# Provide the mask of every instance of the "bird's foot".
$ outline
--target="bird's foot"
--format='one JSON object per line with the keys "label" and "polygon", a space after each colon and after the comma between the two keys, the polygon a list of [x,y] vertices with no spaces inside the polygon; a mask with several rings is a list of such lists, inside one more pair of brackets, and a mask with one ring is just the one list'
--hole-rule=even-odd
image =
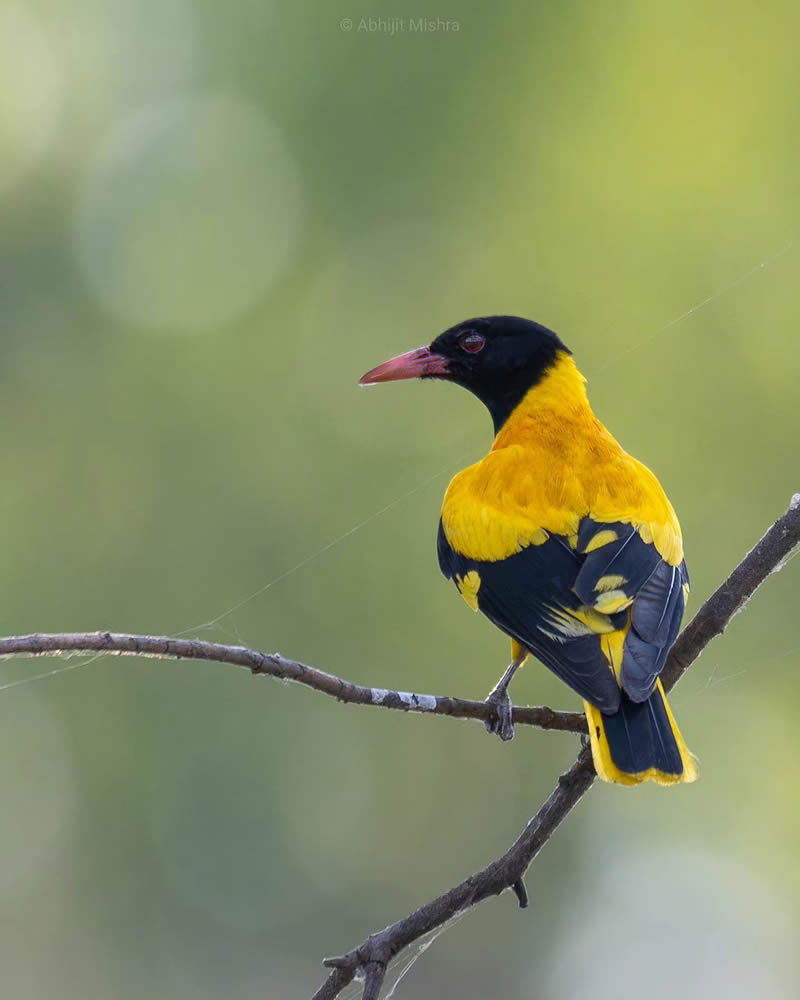
{"label": "bird's foot", "polygon": [[496,718],[484,721],[485,727],[488,733],[497,735],[505,742],[514,738],[514,727],[512,719],[512,703],[505,687],[493,689],[484,702],[494,707],[496,714]]}

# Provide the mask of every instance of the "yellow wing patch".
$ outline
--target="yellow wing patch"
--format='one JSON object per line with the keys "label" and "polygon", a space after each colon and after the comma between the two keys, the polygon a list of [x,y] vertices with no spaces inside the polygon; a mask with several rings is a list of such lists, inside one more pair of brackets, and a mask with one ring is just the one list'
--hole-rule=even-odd
{"label": "yellow wing patch", "polygon": [[458,589],[468,606],[475,612],[479,610],[477,597],[481,584],[480,576],[477,571],[471,570],[463,576],[456,575],[456,581]]}
{"label": "yellow wing patch", "polygon": [[596,533],[590,540],[585,549],[585,554],[588,554],[618,539],[618,533],[612,529],[605,529]]}
{"label": "yellow wing patch", "polygon": [[550,625],[559,633],[566,638],[576,638],[592,634],[607,634],[615,631],[614,625],[606,615],[597,612],[594,608],[584,605],[577,608],[566,609],[559,607],[551,607],[548,619]]}
{"label": "yellow wing patch", "polygon": [[638,522],[633,518],[627,518],[628,522],[632,523],[644,541],[649,544],[653,544],[662,557],[669,565],[679,566],[683,559],[682,537],[675,513],[670,504],[669,509],[671,516],[671,521],[663,522]]}
{"label": "yellow wing patch", "polygon": [[624,642],[630,627],[630,614],[629,619],[624,628],[616,631],[611,632],[602,636],[601,641],[601,646],[603,653],[616,677],[618,684],[621,684],[621,671],[624,648]]}
{"label": "yellow wing patch", "polygon": [[633,598],[629,597],[623,590],[615,589],[601,594],[596,601],[594,607],[599,612],[606,615],[618,613],[632,604]]}
{"label": "yellow wing patch", "polygon": [[619,589],[628,581],[624,576],[612,574],[600,577],[594,586],[594,590],[602,593],[614,590]]}

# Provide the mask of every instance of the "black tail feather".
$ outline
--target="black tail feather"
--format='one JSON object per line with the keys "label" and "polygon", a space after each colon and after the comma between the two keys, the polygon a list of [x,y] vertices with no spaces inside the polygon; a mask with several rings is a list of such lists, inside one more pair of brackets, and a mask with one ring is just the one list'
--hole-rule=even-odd
{"label": "black tail feather", "polygon": [[639,703],[633,701],[623,693],[619,710],[615,714],[603,716],[605,733],[612,761],[620,771],[632,775],[644,772],[652,768],[666,775],[677,776],[682,775],[684,767],[681,755],[660,688],[658,686],[647,701]]}

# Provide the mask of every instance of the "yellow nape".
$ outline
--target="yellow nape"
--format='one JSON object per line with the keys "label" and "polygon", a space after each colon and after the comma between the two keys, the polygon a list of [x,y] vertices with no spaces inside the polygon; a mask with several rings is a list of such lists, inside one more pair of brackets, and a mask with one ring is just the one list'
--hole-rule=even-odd
{"label": "yellow nape", "polygon": [[[584,380],[570,357],[563,353],[542,380],[528,392],[500,430],[487,457],[456,475],[448,487],[442,510],[442,524],[448,542],[456,552],[478,561],[500,561],[531,545],[544,544],[552,533],[573,539],[583,517],[590,516],[598,522],[630,522],[670,565],[679,565],[683,557],[680,528],[674,511],[653,472],[625,452],[592,412],[585,392]],[[612,540],[602,532],[589,543],[595,548]]]}
{"label": "yellow nape", "polygon": [[463,576],[456,575],[456,581],[458,589],[468,606],[474,611],[478,612],[478,601],[477,597],[481,584],[481,578],[477,571],[471,570]]}

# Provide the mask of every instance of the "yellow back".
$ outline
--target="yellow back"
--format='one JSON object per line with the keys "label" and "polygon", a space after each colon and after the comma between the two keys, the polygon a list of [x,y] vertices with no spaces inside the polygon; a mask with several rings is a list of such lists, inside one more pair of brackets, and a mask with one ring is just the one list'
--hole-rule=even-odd
{"label": "yellow back", "polygon": [[441,516],[448,543],[459,553],[480,561],[499,561],[530,545],[542,544],[551,533],[565,536],[574,547],[580,520],[587,515],[599,522],[631,522],[647,543],[652,542],[664,560],[677,566],[683,557],[681,532],[677,517],[658,480],[648,468],[626,453],[593,413],[585,392],[585,380],[568,354],[561,354],[555,366],[531,389],[500,430],[487,457],[453,477],[446,493]]}

